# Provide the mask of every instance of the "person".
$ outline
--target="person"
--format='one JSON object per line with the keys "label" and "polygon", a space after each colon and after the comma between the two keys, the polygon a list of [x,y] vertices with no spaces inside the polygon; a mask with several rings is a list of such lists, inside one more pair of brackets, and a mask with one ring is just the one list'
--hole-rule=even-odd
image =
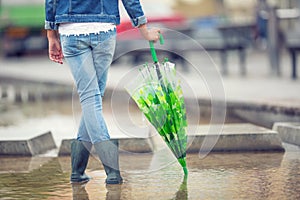
{"label": "person", "polygon": [[[79,97],[82,113],[77,135],[77,139],[72,142],[71,147],[71,164],[72,166],[71,183],[82,183],[87,182],[91,179],[85,172],[89,158],[90,150],[93,145],[103,165],[107,176],[105,182],[108,184],[120,184],[123,180],[120,173],[119,166],[118,141],[110,138],[102,112],[102,98],[104,95],[106,85],[108,69],[112,62],[116,41],[116,25],[120,24],[119,5],[119,0],[104,0],[100,1],[92,0],[87,1],[81,0],[45,0],[45,29],[47,30],[48,46],[48,51],[50,60],[62,64],[64,59],[66,61],[71,70]],[[156,42],[159,38],[160,29],[148,29],[147,24],[147,19],[143,11],[142,6],[139,0],[121,0],[132,22],[132,25],[140,30],[141,35],[147,40]]]}
{"label": "person", "polygon": [[268,26],[268,15],[270,8],[267,1],[265,0],[259,0],[256,7],[255,11],[256,19],[256,28],[257,34],[256,36],[260,46],[262,49],[266,49],[267,48]]}

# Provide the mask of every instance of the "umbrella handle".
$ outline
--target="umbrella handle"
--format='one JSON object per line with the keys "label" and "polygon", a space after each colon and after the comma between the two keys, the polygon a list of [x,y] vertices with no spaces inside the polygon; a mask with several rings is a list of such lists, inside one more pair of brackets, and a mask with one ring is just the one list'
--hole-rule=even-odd
{"label": "umbrella handle", "polygon": [[[158,61],[158,60],[155,48],[154,47],[154,43],[153,41],[149,41],[150,49],[152,57],[154,63],[157,63]],[[162,34],[160,32],[160,35],[159,40],[161,45],[165,44],[164,43],[164,39]]]}

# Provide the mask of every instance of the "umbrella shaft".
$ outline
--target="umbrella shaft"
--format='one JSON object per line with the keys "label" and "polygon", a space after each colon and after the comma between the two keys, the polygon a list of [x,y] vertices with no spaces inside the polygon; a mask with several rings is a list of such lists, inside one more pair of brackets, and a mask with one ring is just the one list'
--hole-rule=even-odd
{"label": "umbrella shaft", "polygon": [[154,63],[156,72],[158,77],[158,80],[162,80],[162,75],[159,67],[159,63],[157,62]]}

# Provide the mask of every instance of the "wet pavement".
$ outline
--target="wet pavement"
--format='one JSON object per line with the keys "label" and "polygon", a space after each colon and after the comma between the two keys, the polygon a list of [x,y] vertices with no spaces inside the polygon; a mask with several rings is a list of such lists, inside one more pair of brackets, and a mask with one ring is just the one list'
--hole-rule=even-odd
{"label": "wet pavement", "polygon": [[198,154],[188,154],[187,159],[189,173],[187,181],[185,182],[182,170],[178,163],[174,160],[167,165],[157,170],[149,169],[149,163],[153,162],[154,155],[140,155],[120,154],[120,163],[122,171],[122,175],[125,181],[122,185],[105,185],[105,172],[95,157],[90,158],[87,172],[93,179],[85,185],[71,185],[69,182],[70,168],[70,158],[66,157],[0,158],[1,163],[0,172],[0,199],[107,199],[114,200],[121,199],[125,200],[144,199],[179,199],[177,200],[193,199],[197,200],[202,199],[300,199],[300,153],[299,149],[290,150],[284,153],[234,153],[230,154],[214,153],[200,159]]}
{"label": "wet pavement", "polygon": [[[190,63],[187,67],[175,62],[178,70],[178,74],[182,80],[185,96],[195,98],[221,98],[221,100],[243,102],[254,102],[300,108],[300,93],[296,92],[300,90],[299,77],[296,81],[291,79],[291,63],[289,55],[284,51],[282,51],[281,60],[281,76],[274,75],[269,64],[268,55],[266,51],[257,51],[250,49],[247,53],[247,76],[240,76],[237,56],[233,53],[229,53],[228,62],[228,75],[224,76],[220,74],[220,69],[221,62],[217,53],[211,52],[207,55],[205,52],[200,54],[196,52],[185,56]],[[27,57],[16,59],[6,59],[0,58],[0,76],[15,78],[23,80],[33,80],[41,83],[45,82],[73,86],[73,79],[66,63],[62,65],[53,63],[44,55],[42,56]],[[109,90],[124,90],[124,85],[135,75],[133,70],[137,65],[129,64],[125,58],[114,64],[110,67],[107,88]],[[215,93],[220,93],[225,95],[218,95]],[[142,61],[140,65],[145,64]]]}
{"label": "wet pavement", "polygon": [[[300,173],[300,148],[289,145],[285,153],[260,152],[252,153],[212,153],[201,159],[198,154],[188,154],[187,159],[189,174],[188,181],[184,182],[183,171],[169,151],[164,151],[163,156],[161,152],[132,154],[120,154],[120,164],[125,183],[121,185],[108,186],[104,185],[105,177],[105,172],[96,157],[90,157],[87,173],[94,178],[85,185],[73,185],[69,184],[70,169],[70,157],[56,157],[57,149],[41,156],[29,157],[0,157],[0,199],[88,199],[122,199],[126,200],[137,199],[176,199],[180,200],[191,199],[299,199]],[[0,133],[3,137],[17,131],[21,134],[35,130],[52,130],[57,146],[64,137],[74,137],[76,133],[76,118],[80,111],[73,108],[69,99],[67,100],[53,101],[14,105],[9,110],[13,113],[5,112],[6,117],[0,116],[8,121],[17,115],[18,121],[8,123],[0,128]],[[135,122],[143,123],[143,116],[135,114]],[[106,115],[112,116],[108,106],[104,106]],[[241,122],[236,119],[226,119],[230,122]],[[207,120],[201,118],[202,122]]]}
{"label": "wet pavement", "polygon": [[[187,154],[189,174],[188,181],[184,183],[182,169],[169,153],[166,160],[173,160],[165,164],[161,165],[155,154],[122,154],[120,157],[122,173],[125,180],[123,185],[109,186],[104,185],[105,175],[104,171],[96,158],[91,158],[87,172],[93,179],[84,186],[73,186],[69,183],[70,167],[70,157],[55,157],[57,152],[50,152],[44,155],[30,158],[26,157],[12,158],[0,157],[0,199],[124,199],[237,199],[300,199],[300,154],[299,147],[292,148],[283,153],[266,153],[262,152],[250,153],[236,153],[210,154],[203,159],[197,154]],[[247,63],[248,74],[244,77],[240,77],[236,58],[230,54],[229,61],[229,76],[218,76],[218,81],[223,87],[215,89],[213,82],[215,77],[204,77],[205,73],[194,73],[193,68],[189,71],[179,68],[179,74],[183,77],[190,96],[198,98],[210,98],[211,93],[218,93],[219,89],[223,90],[227,101],[256,102],[300,108],[300,87],[299,80],[290,80],[290,61],[288,55],[284,54],[282,58],[282,77],[271,75],[266,54],[257,52],[249,52]],[[80,110],[76,101],[71,103],[72,96],[66,101],[35,102],[27,104],[11,104],[3,106],[1,98],[0,134],[2,138],[12,133],[27,134],[51,130],[58,146],[63,138],[75,137],[79,118]],[[0,75],[24,80],[53,83],[70,86],[70,91],[73,87],[72,78],[66,64],[61,66],[50,62],[46,56],[6,60],[0,59]],[[117,90],[129,79],[132,68],[129,64],[123,65],[119,63],[115,65],[110,69],[108,89]],[[212,61],[206,58],[202,59],[192,54],[190,59],[204,66],[212,67]],[[112,113],[106,109],[105,113],[110,124],[115,124]],[[136,115],[134,121],[143,124],[145,119],[140,115]],[[210,54],[217,64],[221,63],[216,54]],[[228,121],[240,122],[237,118]],[[210,120],[200,118],[206,123]],[[204,79],[213,79],[208,82]]]}

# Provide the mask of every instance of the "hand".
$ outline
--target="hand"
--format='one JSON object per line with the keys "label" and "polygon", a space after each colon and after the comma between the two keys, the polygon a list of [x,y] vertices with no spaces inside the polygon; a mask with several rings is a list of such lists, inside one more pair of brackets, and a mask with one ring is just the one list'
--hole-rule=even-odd
{"label": "hand", "polygon": [[63,56],[60,44],[61,43],[57,40],[49,40],[49,56],[50,60],[51,60],[60,64],[63,64]]}
{"label": "hand", "polygon": [[156,42],[158,39],[159,41],[160,35],[160,29],[156,28],[150,29],[147,28],[146,24],[142,24],[144,25],[139,26],[139,29],[142,35],[146,40]]}
{"label": "hand", "polygon": [[57,35],[56,31],[49,31],[51,30],[47,31],[48,41],[49,47],[48,51],[50,60],[51,60],[60,64],[63,64],[63,54],[61,49],[61,45]]}

